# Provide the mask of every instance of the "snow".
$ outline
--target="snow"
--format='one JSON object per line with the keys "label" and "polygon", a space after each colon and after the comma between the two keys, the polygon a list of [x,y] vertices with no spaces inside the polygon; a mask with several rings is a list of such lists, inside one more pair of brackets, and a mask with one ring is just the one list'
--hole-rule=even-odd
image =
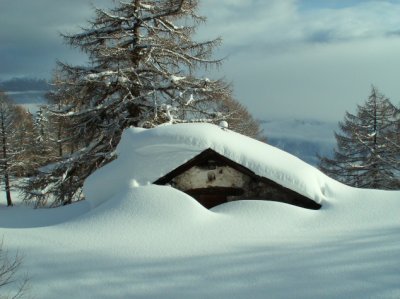
{"label": "snow", "polygon": [[88,179],[84,186],[86,197],[91,201],[101,202],[109,198],[120,190],[129,186],[132,179],[143,185],[149,184],[168,173],[208,148],[211,148],[217,152],[255,172],[259,175],[270,179],[319,203],[325,201],[324,184],[332,181],[315,168],[295,157],[274,147],[226,129],[210,124],[178,124],[176,125],[165,125],[149,130],[134,128],[127,129],[123,134],[122,139],[116,150],[119,158],[98,171]]}
{"label": "snow", "polygon": [[186,77],[182,76],[171,75],[170,80],[172,81],[170,82],[176,83],[182,80],[186,79]]}
{"label": "snow", "polygon": [[[400,229],[400,191],[362,190],[348,187],[329,179],[315,169],[288,154],[216,126],[188,125],[163,126],[153,129],[130,129],[125,131],[117,150],[118,158],[91,176],[85,184],[87,200],[60,208],[43,210],[20,206],[9,208],[0,205],[0,230],[4,240],[4,246],[12,253],[18,251],[24,255],[23,270],[29,271],[32,297],[37,298],[239,298],[400,298]],[[324,197],[322,209],[317,211],[305,209],[277,202],[257,201],[242,201],[232,202],[207,210],[186,194],[167,186],[156,186],[149,183],[180,163],[189,159],[208,146],[246,165],[258,173],[270,175],[303,191]]]}
{"label": "snow", "polygon": [[221,121],[219,125],[220,127],[224,129],[228,129],[228,125],[229,126],[227,121]]}
{"label": "snow", "polygon": [[145,4],[140,3],[140,5],[142,8],[149,9],[149,10],[154,8],[154,6],[153,5]]}
{"label": "snow", "polygon": [[186,107],[187,106],[191,105],[194,101],[194,99],[193,94],[190,94],[189,99],[186,103]]}

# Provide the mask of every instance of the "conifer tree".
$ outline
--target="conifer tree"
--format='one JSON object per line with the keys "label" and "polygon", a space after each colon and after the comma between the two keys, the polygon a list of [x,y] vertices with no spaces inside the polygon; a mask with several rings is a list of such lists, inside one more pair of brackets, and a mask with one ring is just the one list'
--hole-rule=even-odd
{"label": "conifer tree", "polygon": [[320,169],[327,174],[336,179],[348,185],[362,188],[385,189],[400,189],[399,164],[399,150],[395,148],[397,143],[394,136],[398,136],[399,120],[399,110],[390,101],[374,87],[372,87],[371,93],[367,101],[362,106],[358,105],[356,114],[346,113],[344,121],[339,123],[340,132],[335,134],[337,145],[332,159],[325,157],[320,157]]}
{"label": "conifer tree", "polygon": [[120,139],[122,131],[129,126],[152,127],[162,123],[199,122],[218,122],[226,117],[220,112],[218,102],[231,98],[230,85],[221,80],[214,80],[198,76],[199,70],[205,70],[211,66],[220,66],[221,60],[211,58],[213,49],[220,44],[220,39],[196,42],[192,38],[198,24],[204,22],[205,18],[197,15],[198,0],[131,0],[118,2],[115,8],[108,11],[101,9],[94,10],[96,14],[88,27],[78,34],[64,35],[66,42],[72,46],[78,48],[88,55],[90,64],[86,66],[76,66],[60,63],[56,72],[56,91],[51,94],[56,104],[49,108],[53,117],[53,122],[68,124],[68,142],[75,147],[68,153],[63,153],[63,159],[30,180],[24,188],[27,200],[36,199],[38,204],[44,204],[50,196],[56,204],[65,204],[79,199],[81,187],[85,178],[98,168],[113,159],[113,151]]}
{"label": "conifer tree", "polygon": [[11,179],[16,176],[21,176],[31,171],[35,168],[35,161],[32,150],[31,152],[32,138],[32,120],[30,114],[23,108],[14,104],[11,100],[4,92],[0,92],[0,171],[6,195],[7,205],[12,206],[13,204],[11,196]]}

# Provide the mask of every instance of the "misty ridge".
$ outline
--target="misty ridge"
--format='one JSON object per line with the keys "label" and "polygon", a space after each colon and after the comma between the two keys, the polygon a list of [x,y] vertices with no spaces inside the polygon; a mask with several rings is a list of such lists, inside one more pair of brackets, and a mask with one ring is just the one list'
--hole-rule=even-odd
{"label": "misty ridge", "polygon": [[284,119],[270,119],[259,120],[264,133],[267,137],[268,143],[293,155],[312,165],[317,166],[319,162],[319,156],[332,157],[336,142],[335,143],[334,131],[338,129],[337,123],[332,121],[325,121],[309,119],[298,119],[289,117]]}
{"label": "misty ridge", "polygon": [[6,92],[16,92],[21,91],[19,92],[28,91],[46,91],[50,90],[51,87],[47,80],[43,79],[37,78],[19,77],[21,78],[13,78],[8,80],[0,81],[0,90],[2,90]]}

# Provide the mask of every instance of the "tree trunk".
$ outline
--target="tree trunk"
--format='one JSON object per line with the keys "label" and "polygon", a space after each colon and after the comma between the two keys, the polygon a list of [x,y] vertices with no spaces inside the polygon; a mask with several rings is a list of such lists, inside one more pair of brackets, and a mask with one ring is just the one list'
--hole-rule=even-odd
{"label": "tree trunk", "polygon": [[6,196],[7,202],[7,206],[13,206],[13,202],[12,201],[10,188],[9,179],[8,171],[6,170],[5,169],[4,179]]}
{"label": "tree trunk", "polygon": [[11,197],[10,187],[9,180],[8,168],[7,157],[7,140],[5,132],[5,127],[3,119],[1,124],[2,128],[2,137],[3,147],[2,147],[4,163],[3,167],[4,175],[5,193],[6,191],[7,206],[11,206],[13,205]]}

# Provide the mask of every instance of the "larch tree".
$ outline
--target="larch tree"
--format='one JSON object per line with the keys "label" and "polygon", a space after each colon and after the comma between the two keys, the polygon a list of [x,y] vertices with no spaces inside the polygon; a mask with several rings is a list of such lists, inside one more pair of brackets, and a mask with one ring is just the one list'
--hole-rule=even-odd
{"label": "larch tree", "polygon": [[33,115],[27,111],[24,107],[18,105],[12,104],[14,123],[14,132],[11,138],[10,143],[15,154],[13,170],[13,174],[19,177],[26,176],[32,174],[39,165],[39,154],[38,152],[42,146],[37,142],[37,136],[34,125]]}
{"label": "larch tree", "polygon": [[363,106],[358,105],[356,114],[346,113],[344,121],[339,123],[340,132],[335,134],[337,145],[335,149],[333,158],[321,157],[319,166],[321,170],[330,176],[348,185],[362,188],[385,189],[400,189],[399,164],[399,152],[396,148],[397,141],[393,137],[398,136],[399,120],[399,110],[382,94],[374,87],[372,87],[371,94]]}
{"label": "larch tree", "polygon": [[258,120],[254,119],[246,107],[237,101],[233,98],[227,98],[218,102],[218,110],[225,115],[225,119],[228,123],[231,130],[238,132],[242,134],[264,142],[268,141],[264,134],[260,124]]}
{"label": "larch tree", "polygon": [[37,135],[36,140],[36,144],[40,145],[40,164],[44,165],[50,162],[53,162],[62,155],[58,155],[58,139],[56,133],[58,131],[51,126],[56,126],[49,122],[47,114],[46,106],[40,106],[36,113],[34,120],[34,129]]}
{"label": "larch tree", "polygon": [[221,43],[220,38],[200,42],[194,41],[192,37],[199,23],[205,22],[205,18],[197,15],[198,0],[132,0],[117,2],[115,8],[109,10],[95,9],[95,16],[88,27],[76,34],[64,35],[66,42],[87,54],[90,64],[85,66],[76,66],[60,63],[56,71],[55,91],[52,95],[57,103],[49,108],[53,121],[68,124],[68,143],[75,145],[72,151],[63,154],[63,159],[42,171],[28,182],[24,189],[27,200],[35,199],[38,205],[44,205],[50,199],[56,205],[69,203],[79,199],[81,187],[85,178],[95,170],[114,158],[113,152],[124,129],[130,126],[143,127],[151,127],[164,123],[199,122],[219,122],[227,117],[219,109],[218,102],[231,98],[231,87],[222,80],[214,80],[196,75],[212,66],[219,66],[222,60],[212,59],[212,50]]}
{"label": "larch tree", "polygon": [[[45,95],[50,103],[49,105],[44,105],[40,106],[35,119],[35,128],[38,134],[39,144],[41,144],[42,160],[42,164],[51,163],[61,160],[66,153],[70,153],[74,151],[75,145],[70,140],[73,135],[70,131],[70,127],[67,122],[68,117],[61,117],[58,112],[66,102],[63,103],[59,96],[64,95],[56,90],[51,90]],[[56,110],[56,113],[52,112]]]}
{"label": "larch tree", "polygon": [[17,157],[22,153],[22,146],[16,143],[17,136],[20,131],[18,125],[18,111],[16,107],[4,92],[0,92],[0,172],[3,181],[7,204],[9,206],[13,205],[11,194],[11,178],[20,167],[20,161]]}

